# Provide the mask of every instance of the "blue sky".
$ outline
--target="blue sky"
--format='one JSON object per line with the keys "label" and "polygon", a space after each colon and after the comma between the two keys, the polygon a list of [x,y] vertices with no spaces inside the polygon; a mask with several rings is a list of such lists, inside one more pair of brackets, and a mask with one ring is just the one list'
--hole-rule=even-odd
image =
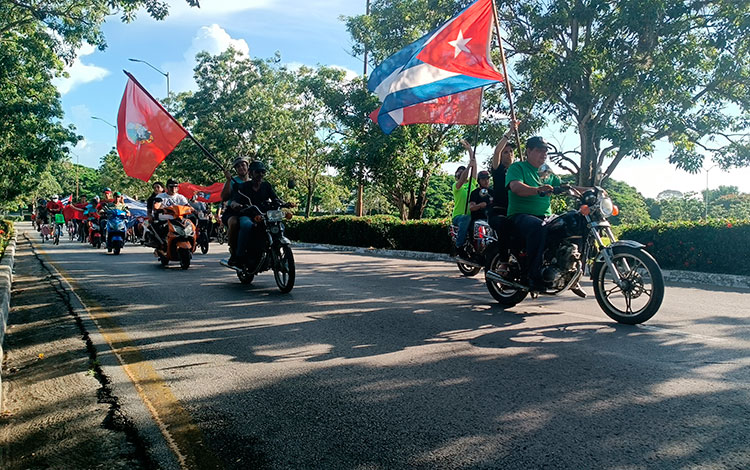
{"label": "blue sky", "polygon": [[[100,158],[115,145],[115,129],[91,116],[99,117],[115,125],[117,110],[127,80],[121,69],[129,70],[158,100],[166,96],[166,78],[144,64],[131,62],[127,58],[141,59],[170,74],[170,88],[173,93],[193,88],[192,73],[195,54],[203,49],[216,54],[232,45],[253,57],[270,58],[277,50],[285,63],[294,64],[339,66],[357,74],[362,72],[362,61],[350,55],[351,41],[340,16],[363,14],[366,0],[203,0],[201,9],[191,8],[182,0],[170,0],[171,13],[165,21],[156,21],[143,14],[133,23],[123,24],[115,16],[103,27],[109,47],[103,52],[84,46],[75,64],[69,69],[70,79],[57,81],[66,115],[65,122],[74,124],[84,139],[74,150],[81,164],[98,168]],[[628,182],[646,196],[653,197],[663,190],[698,191],[706,187],[706,173],[691,175],[676,169],[665,161],[670,149],[667,144],[658,144],[658,154],[651,160],[632,161],[620,164],[613,178]],[[750,193],[750,169],[734,170],[727,173],[716,167],[709,172],[709,187],[714,188],[721,184],[739,186],[742,191]],[[556,133],[551,129],[542,133],[560,148],[570,149],[578,147],[577,137]],[[492,150],[486,148],[479,151],[480,158],[488,157]],[[449,172],[456,165],[448,165]]]}

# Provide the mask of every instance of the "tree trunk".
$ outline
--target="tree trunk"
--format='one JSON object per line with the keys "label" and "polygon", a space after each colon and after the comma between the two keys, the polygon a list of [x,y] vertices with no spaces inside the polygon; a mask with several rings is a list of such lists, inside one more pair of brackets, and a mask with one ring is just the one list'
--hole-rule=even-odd
{"label": "tree trunk", "polygon": [[309,218],[310,216],[311,209],[311,205],[314,189],[314,184],[310,181],[308,181],[307,184],[306,209],[305,207],[305,218]]}
{"label": "tree trunk", "polygon": [[583,186],[593,186],[598,184],[599,174],[597,166],[599,151],[599,142],[596,142],[592,127],[592,123],[590,121],[579,124],[579,131],[581,147],[581,161],[580,170],[578,176],[578,185]]}

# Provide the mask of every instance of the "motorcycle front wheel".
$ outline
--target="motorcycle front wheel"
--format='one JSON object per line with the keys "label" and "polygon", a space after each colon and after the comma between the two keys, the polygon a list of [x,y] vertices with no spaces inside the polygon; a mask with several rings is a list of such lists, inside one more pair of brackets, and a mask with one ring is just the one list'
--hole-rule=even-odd
{"label": "motorcycle front wheel", "polygon": [[273,249],[275,252],[274,256],[275,258],[273,268],[275,281],[279,289],[282,293],[289,293],[292,289],[296,278],[295,263],[291,247],[287,245],[283,245]]}
{"label": "motorcycle front wheel", "polygon": [[596,299],[599,305],[608,316],[619,323],[628,324],[640,324],[651,318],[658,310],[663,300],[664,292],[664,282],[661,270],[655,259],[645,250],[623,246],[614,246],[613,251],[613,263],[621,278],[621,285],[617,285],[608,264],[599,261],[593,265],[592,276]]}
{"label": "motorcycle front wheel", "polygon": [[191,260],[191,253],[189,249],[183,248],[178,249],[178,253],[180,264],[181,269],[186,270],[189,268]]}
{"label": "motorcycle front wheel", "polygon": [[[528,290],[516,289],[509,287],[485,277],[487,289],[495,300],[504,308],[512,307],[524,300],[528,294]],[[486,268],[486,271],[491,271],[503,275],[508,269],[508,264],[501,254],[496,254],[491,259]]]}
{"label": "motorcycle front wheel", "polygon": [[209,250],[209,242],[207,241],[203,241],[200,245],[202,255],[203,254],[207,254]]}

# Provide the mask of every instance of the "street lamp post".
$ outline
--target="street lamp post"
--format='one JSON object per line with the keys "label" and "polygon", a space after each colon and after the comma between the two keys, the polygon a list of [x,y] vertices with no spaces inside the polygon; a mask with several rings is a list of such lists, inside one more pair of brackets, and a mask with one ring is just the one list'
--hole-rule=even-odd
{"label": "street lamp post", "polygon": [[117,127],[113,124],[104,119],[95,116],[91,116],[92,119],[101,121],[115,129],[115,132],[117,132]]}
{"label": "street lamp post", "polygon": [[708,209],[709,187],[709,179],[708,179],[710,171],[718,165],[714,165],[712,166],[706,170],[706,185],[705,200],[705,204],[704,219],[707,220],[708,216]]}
{"label": "street lamp post", "polygon": [[148,62],[143,60],[133,58],[129,58],[128,60],[134,62],[138,62],[143,63],[150,67],[159,73],[166,77],[167,91],[167,98],[169,98],[170,94],[170,89],[169,72],[164,72],[161,70],[157,68]]}

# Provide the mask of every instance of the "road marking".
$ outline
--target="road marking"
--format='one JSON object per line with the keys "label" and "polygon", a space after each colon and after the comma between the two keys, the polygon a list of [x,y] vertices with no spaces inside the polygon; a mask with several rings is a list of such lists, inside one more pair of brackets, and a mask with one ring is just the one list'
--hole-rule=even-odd
{"label": "road marking", "polygon": [[51,267],[56,271],[71,293],[75,296],[94,322],[121,365],[126,374],[132,381],[139,396],[146,406],[180,465],[184,469],[218,469],[223,467],[220,462],[204,442],[203,435],[188,413],[174,395],[168,385],[142,353],[133,340],[106,309],[84,292],[62,267],[57,266],[43,247],[36,243],[24,231],[24,235],[46,259]]}

